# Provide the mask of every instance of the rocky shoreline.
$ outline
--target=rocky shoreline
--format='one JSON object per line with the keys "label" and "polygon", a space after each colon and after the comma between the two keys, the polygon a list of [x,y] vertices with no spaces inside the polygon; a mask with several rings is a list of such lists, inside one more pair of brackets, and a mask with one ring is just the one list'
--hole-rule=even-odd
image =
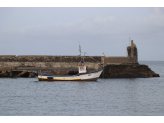
{"label": "rocky shoreline", "polygon": [[104,69],[103,73],[101,74],[100,78],[142,78],[155,77],[159,77],[161,76],[150,69],[147,65],[132,64],[134,65],[107,65]]}

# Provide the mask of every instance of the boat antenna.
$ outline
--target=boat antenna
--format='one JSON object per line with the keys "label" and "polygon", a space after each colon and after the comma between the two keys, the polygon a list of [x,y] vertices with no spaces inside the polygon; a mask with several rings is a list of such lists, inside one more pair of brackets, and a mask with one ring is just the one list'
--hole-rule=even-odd
{"label": "boat antenna", "polygon": [[82,52],[84,53],[83,61],[84,63],[84,59],[86,53],[87,54],[86,52]]}
{"label": "boat antenna", "polygon": [[81,55],[81,46],[79,41],[79,47],[80,57]]}

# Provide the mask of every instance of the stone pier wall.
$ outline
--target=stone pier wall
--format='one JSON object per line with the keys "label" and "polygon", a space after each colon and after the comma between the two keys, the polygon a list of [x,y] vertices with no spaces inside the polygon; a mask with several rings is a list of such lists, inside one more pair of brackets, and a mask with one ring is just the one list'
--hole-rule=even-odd
{"label": "stone pier wall", "polygon": [[[0,71],[6,71],[15,70],[20,67],[23,68],[23,67],[25,68],[29,67],[30,68],[64,68],[72,68],[77,69],[77,67],[79,64],[79,63],[83,58],[84,57],[78,56],[17,56],[11,55],[13,56],[0,56]],[[98,70],[102,61],[101,57],[99,56],[90,56],[92,57],[86,56],[85,59],[84,58],[86,64],[88,64],[89,67],[93,69]]]}
{"label": "stone pier wall", "polygon": [[[57,69],[64,68],[70,68],[77,69],[77,67],[80,61],[83,60],[83,56],[56,56],[32,55],[23,56],[9,55],[0,55],[0,72],[4,71],[8,71],[19,70],[17,69],[21,67],[21,70],[27,70],[27,68],[30,68],[34,70],[41,68],[59,68]],[[96,70],[104,66],[112,64],[118,65],[125,64],[134,64],[138,63],[138,58],[137,49],[136,45],[132,41],[130,46],[127,47],[128,55],[127,57],[115,57],[97,56],[85,56],[85,58],[84,60],[87,65],[88,63],[88,68],[90,68]]]}

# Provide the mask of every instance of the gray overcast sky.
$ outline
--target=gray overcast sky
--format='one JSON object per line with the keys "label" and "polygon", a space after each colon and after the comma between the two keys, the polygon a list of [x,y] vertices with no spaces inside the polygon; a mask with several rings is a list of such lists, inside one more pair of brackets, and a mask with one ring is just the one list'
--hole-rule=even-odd
{"label": "gray overcast sky", "polygon": [[88,7],[90,8],[82,7],[63,7],[25,8],[24,7],[18,8],[10,8],[0,7],[0,55],[80,55],[78,50],[80,42],[82,48],[82,52],[87,52],[87,55],[102,56],[103,51],[106,56],[127,56],[126,46],[130,45],[129,44],[129,36],[133,40],[136,45],[138,49],[138,56],[139,60],[143,60],[164,61],[163,52],[164,54],[164,8],[153,8],[147,7],[143,8],[139,7],[136,8],[132,7]]}

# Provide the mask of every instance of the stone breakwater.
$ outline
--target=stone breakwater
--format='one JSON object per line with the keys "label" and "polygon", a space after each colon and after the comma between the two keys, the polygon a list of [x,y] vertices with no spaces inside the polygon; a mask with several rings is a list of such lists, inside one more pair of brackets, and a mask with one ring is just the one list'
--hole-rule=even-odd
{"label": "stone breakwater", "polygon": [[[78,70],[77,66],[78,66],[80,61],[84,59],[84,57],[82,56],[45,56],[29,55],[25,56],[5,55],[1,55],[0,58],[0,77],[36,77],[38,73],[44,75],[42,74],[53,75],[71,75],[78,74]],[[159,77],[159,74],[157,74],[150,69],[147,65],[139,65],[138,62],[138,53],[136,45],[133,42],[133,40],[131,40],[131,46],[128,46],[127,49],[128,55],[125,57],[116,57],[96,56],[85,56],[85,62],[88,66],[89,68],[89,72],[91,72],[96,71],[104,66],[104,71],[101,75],[100,77],[103,78],[127,78],[148,77]]]}

